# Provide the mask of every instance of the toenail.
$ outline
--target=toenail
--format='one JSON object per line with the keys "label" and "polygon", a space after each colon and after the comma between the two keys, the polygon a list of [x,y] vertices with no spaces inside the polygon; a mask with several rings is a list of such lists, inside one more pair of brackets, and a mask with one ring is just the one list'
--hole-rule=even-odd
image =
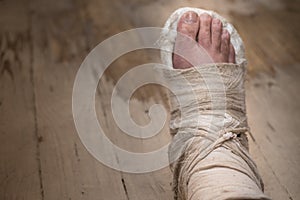
{"label": "toenail", "polygon": [[213,19],[213,23],[217,25],[221,23],[221,21],[219,19],[215,18]]}
{"label": "toenail", "polygon": [[197,22],[198,15],[194,12],[189,12],[185,14],[184,17],[184,22],[188,24],[192,24]]}
{"label": "toenail", "polygon": [[203,13],[200,17],[200,18],[205,19],[209,19],[210,17],[210,15],[206,13]]}
{"label": "toenail", "polygon": [[228,31],[226,29],[224,32],[223,30],[222,37],[222,38],[227,39],[231,38],[230,37],[230,35]]}

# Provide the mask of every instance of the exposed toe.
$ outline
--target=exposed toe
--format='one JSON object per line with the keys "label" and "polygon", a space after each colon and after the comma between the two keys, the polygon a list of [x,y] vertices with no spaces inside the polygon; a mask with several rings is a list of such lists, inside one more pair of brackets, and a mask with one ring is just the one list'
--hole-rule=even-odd
{"label": "exposed toe", "polygon": [[215,18],[212,21],[211,33],[212,35],[211,42],[212,40],[212,48],[216,51],[220,51],[221,45],[222,26],[222,22],[219,19]]}
{"label": "exposed toe", "polygon": [[177,30],[179,32],[196,40],[197,34],[198,34],[199,26],[199,18],[197,13],[190,11],[183,14],[183,15],[180,19],[178,23]]}
{"label": "exposed toe", "polygon": [[198,39],[200,45],[204,47],[209,47],[211,44],[211,26],[212,18],[209,14],[205,13],[200,15],[200,27]]}
{"label": "exposed toe", "polygon": [[236,63],[235,55],[235,51],[233,46],[234,45],[230,44],[229,57],[229,63]]}
{"label": "exposed toe", "polygon": [[[187,36],[196,41],[199,29],[199,17],[197,13],[190,11],[189,11],[182,16],[178,22],[177,31],[182,34],[178,34],[176,38],[175,45],[176,52],[182,52],[191,48],[190,46],[191,42],[187,40]],[[188,68],[193,66],[183,58],[177,54],[173,54],[173,67],[176,68]]]}
{"label": "exposed toe", "polygon": [[222,58],[223,56],[222,61],[223,62],[228,62],[229,60],[230,43],[230,36],[229,32],[225,29],[223,29],[221,39],[222,40],[221,43],[221,48]]}

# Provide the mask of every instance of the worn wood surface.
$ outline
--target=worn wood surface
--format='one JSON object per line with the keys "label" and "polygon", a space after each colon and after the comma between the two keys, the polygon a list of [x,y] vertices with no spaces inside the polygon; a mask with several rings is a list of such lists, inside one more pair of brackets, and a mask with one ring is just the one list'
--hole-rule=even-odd
{"label": "worn wood surface", "polygon": [[[299,2],[294,0],[282,1],[278,0],[240,1],[229,0],[223,1],[189,1],[169,0],[165,1],[131,0],[127,1],[69,0],[52,1],[40,0],[1,0],[0,5],[0,139],[0,199],[39,199],[43,200],[80,199],[145,200],[172,199],[171,182],[173,178],[168,167],[158,171],[144,174],[131,174],[113,170],[97,161],[86,149],[81,142],[76,131],[72,115],[72,91],[76,73],[85,56],[100,42],[117,33],[133,28],[148,26],[161,26],[174,9],[183,6],[192,6],[215,10],[235,25],[244,40],[249,61],[249,74],[247,82],[247,104],[249,123],[252,129],[252,136],[250,140],[250,149],[264,180],[266,194],[277,200],[299,199],[300,176],[298,172],[300,163],[299,107],[300,97],[299,92],[300,59],[298,55],[300,48]],[[123,133],[115,123],[109,106],[112,92],[119,78],[130,69],[137,65],[153,61],[158,52],[146,50],[133,52],[123,56],[111,65],[99,82],[96,98],[96,107],[98,119],[111,141],[124,149],[135,152],[145,152],[154,150],[166,144],[170,139],[167,124],[157,136],[146,140],[132,138]],[[130,105],[131,116],[138,124],[145,125],[149,122],[148,110],[154,103],[163,104],[167,110],[166,93],[161,87],[150,85],[139,89],[133,96]]]}

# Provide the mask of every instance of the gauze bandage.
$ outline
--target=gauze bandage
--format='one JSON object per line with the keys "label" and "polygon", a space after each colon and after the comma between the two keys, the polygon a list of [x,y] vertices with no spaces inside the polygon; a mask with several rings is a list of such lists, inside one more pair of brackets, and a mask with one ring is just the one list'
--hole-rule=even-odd
{"label": "gauze bandage", "polygon": [[[246,133],[248,129],[246,116],[244,84],[246,69],[246,63],[242,41],[234,27],[223,18],[211,11],[192,8],[183,8],[174,12],[167,21],[160,40],[160,45],[163,50],[161,54],[163,63],[167,66],[156,68],[162,74],[166,83],[171,86],[172,90],[170,94],[171,113],[170,130],[174,136],[169,151],[169,158],[172,163],[171,168],[173,172],[173,187],[176,200],[213,200],[236,199],[270,199],[263,194],[263,184],[255,164],[249,156]],[[200,15],[205,12],[222,21],[223,28],[227,29],[231,36],[231,42],[235,48],[237,64],[222,63],[218,64],[205,64],[186,69],[173,69],[172,57],[176,36],[173,31],[177,29],[178,20],[186,11],[194,11]]]}

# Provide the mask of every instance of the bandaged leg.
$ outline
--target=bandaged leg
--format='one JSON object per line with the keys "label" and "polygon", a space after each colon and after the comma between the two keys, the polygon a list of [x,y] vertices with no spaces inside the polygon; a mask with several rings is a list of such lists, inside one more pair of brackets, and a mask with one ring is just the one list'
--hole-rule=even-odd
{"label": "bandaged leg", "polygon": [[[174,137],[169,150],[169,158],[172,163],[171,168],[173,172],[173,187],[176,200],[213,200],[236,199],[270,199],[263,194],[263,184],[255,164],[249,156],[246,133],[248,129],[245,105],[244,82],[246,70],[246,63],[242,41],[233,26],[214,12],[191,8],[185,8],[175,11],[167,21],[159,44],[166,51],[162,51],[162,59],[166,67],[158,67],[168,85],[172,86],[172,93],[170,93],[171,115],[170,129]],[[183,14],[191,10],[199,14],[206,12],[214,18],[221,19],[224,28],[231,34],[231,42],[235,49],[236,64],[228,63],[199,62],[186,55],[181,55],[194,67],[185,67],[173,69],[172,53],[177,35],[171,30],[176,30],[178,21]],[[199,56],[206,57],[200,50]],[[193,46],[192,51],[198,51]]]}

